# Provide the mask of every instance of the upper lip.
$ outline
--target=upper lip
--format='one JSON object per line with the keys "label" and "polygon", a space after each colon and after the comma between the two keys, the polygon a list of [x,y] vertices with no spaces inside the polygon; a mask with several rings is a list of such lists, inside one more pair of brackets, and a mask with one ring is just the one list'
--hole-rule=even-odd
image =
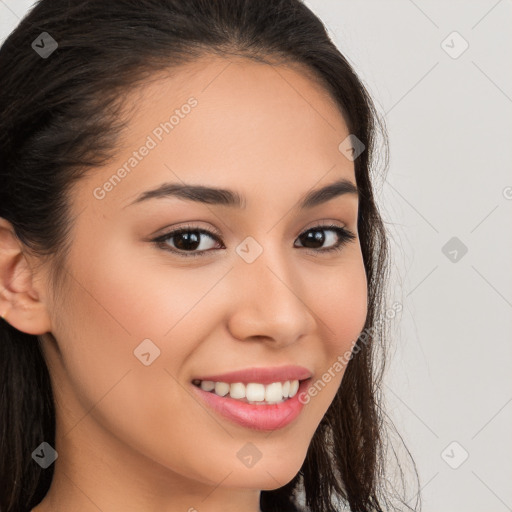
{"label": "upper lip", "polygon": [[239,370],[221,374],[195,377],[193,380],[209,381],[231,383],[236,383],[240,382],[247,383],[254,383],[269,384],[275,382],[282,382],[290,380],[303,380],[312,377],[312,372],[305,367],[294,365],[286,365],[288,366],[270,367],[256,367]]}

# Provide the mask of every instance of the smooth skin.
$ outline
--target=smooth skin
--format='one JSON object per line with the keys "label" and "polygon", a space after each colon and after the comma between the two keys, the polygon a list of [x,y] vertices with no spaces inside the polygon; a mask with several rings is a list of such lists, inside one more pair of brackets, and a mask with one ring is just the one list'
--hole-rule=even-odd
{"label": "smooth skin", "polygon": [[[15,329],[40,336],[55,395],[57,428],[55,472],[51,488],[34,512],[152,512],[259,512],[260,490],[282,487],[295,476],[304,461],[310,441],[342,381],[343,371],[338,371],[289,426],[268,432],[245,428],[221,417],[190,393],[193,377],[253,367],[299,364],[311,370],[314,384],[347,351],[362,331],[367,313],[367,283],[359,239],[347,241],[339,252],[321,253],[339,240],[333,230],[320,230],[325,243],[304,247],[298,236],[319,224],[336,224],[357,234],[358,194],[345,194],[302,212],[296,206],[305,193],[345,178],[355,183],[354,164],[337,147],[349,134],[341,113],[325,91],[299,65],[265,64],[238,57],[230,59],[210,56],[145,84],[130,101],[137,108],[125,134],[123,146],[110,165],[93,170],[73,187],[73,245],[67,261],[64,293],[53,296],[46,265],[36,269],[36,260],[15,237],[9,223],[0,218],[0,310]],[[233,189],[246,199],[246,209],[200,203],[171,196],[128,205],[142,193],[165,182],[198,184]],[[146,141],[156,127],[193,96],[199,103],[101,200],[93,192],[103,185]],[[208,251],[199,257],[180,256],[150,240],[187,224],[213,232],[221,242],[203,234],[194,252]],[[146,367],[133,352],[147,338],[160,349],[160,356]],[[250,235],[264,251],[249,264],[235,250]],[[256,446],[262,457],[253,467],[246,467],[236,454],[249,442]],[[169,237],[167,248],[191,247]]]}

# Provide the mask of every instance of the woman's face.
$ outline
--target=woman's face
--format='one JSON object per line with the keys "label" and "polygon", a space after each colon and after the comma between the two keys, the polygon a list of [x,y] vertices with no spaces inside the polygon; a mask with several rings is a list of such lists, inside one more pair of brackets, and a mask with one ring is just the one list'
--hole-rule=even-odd
{"label": "woman's face", "polygon": [[[301,208],[301,202],[312,192],[344,179],[355,185],[354,163],[338,146],[350,135],[338,109],[325,92],[298,69],[237,59],[208,58],[182,68],[173,77],[151,82],[128,103],[137,109],[114,162],[89,174],[73,188],[73,242],[67,265],[63,300],[48,301],[53,336],[43,335],[43,346],[50,369],[57,403],[57,465],[96,502],[112,494],[117,486],[126,494],[138,489],[139,499],[187,495],[189,506],[200,510],[202,496],[205,505],[229,494],[278,488],[290,481],[300,469],[313,435],[338,390],[352,345],[364,327],[367,311],[367,281],[357,232],[358,196],[354,193],[327,194]],[[192,381],[197,378],[253,368],[274,368],[288,365],[303,366],[311,375],[305,390],[317,383],[317,395],[310,396],[294,420],[266,429],[263,423],[241,424],[212,408]],[[165,184],[194,185],[231,190],[242,198],[243,206],[219,203],[212,192],[202,201],[183,196],[142,195]],[[357,236],[346,240],[333,228],[311,229],[327,225],[344,228]],[[186,226],[189,232],[165,239],[162,235]],[[259,384],[258,376],[241,381]],[[280,405],[252,405],[263,409]],[[339,250],[325,251],[341,243]]]}

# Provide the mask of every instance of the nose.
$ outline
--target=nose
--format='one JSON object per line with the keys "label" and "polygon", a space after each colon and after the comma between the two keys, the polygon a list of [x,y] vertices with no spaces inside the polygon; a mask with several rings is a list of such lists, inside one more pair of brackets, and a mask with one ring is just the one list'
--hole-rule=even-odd
{"label": "nose", "polygon": [[231,313],[228,320],[228,328],[232,336],[240,340],[261,339],[267,340],[272,346],[279,347],[285,346],[295,342],[305,335],[311,332],[315,325],[315,319],[304,292],[299,274],[281,260],[267,258],[264,251],[255,261],[249,264],[243,261],[236,262],[237,268],[231,274],[233,288]]}

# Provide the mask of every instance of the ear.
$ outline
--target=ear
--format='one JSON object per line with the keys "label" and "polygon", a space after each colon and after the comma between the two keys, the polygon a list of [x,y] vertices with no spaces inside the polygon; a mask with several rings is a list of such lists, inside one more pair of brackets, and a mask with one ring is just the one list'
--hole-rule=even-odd
{"label": "ear", "polygon": [[41,335],[51,330],[51,324],[45,303],[41,298],[45,296],[44,290],[36,285],[36,280],[30,264],[30,260],[21,241],[17,237],[11,223],[0,216],[0,315],[14,327],[20,331],[34,335]]}

